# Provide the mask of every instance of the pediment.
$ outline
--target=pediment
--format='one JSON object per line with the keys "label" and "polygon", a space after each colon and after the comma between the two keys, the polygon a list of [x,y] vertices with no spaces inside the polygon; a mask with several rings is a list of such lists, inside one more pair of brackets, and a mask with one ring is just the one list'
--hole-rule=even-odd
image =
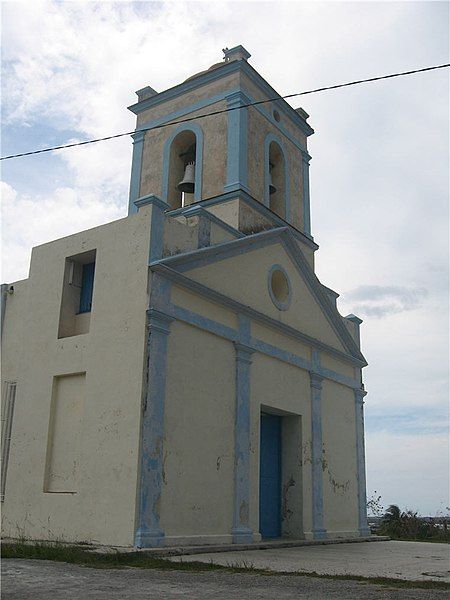
{"label": "pediment", "polygon": [[[164,259],[159,262],[188,277],[192,280],[262,314],[342,352],[364,361],[364,358],[344,324],[340,315],[322,286],[287,228],[279,228],[215,246]],[[279,271],[287,277],[289,288],[288,302],[278,302],[271,284],[273,270]]]}

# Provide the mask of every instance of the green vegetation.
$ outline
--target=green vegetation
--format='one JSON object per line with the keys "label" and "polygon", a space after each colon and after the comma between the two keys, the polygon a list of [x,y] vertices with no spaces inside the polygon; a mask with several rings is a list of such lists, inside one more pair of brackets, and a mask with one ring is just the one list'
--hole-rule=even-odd
{"label": "green vegetation", "polygon": [[443,518],[440,523],[438,522],[425,519],[417,514],[419,513],[409,510],[403,511],[396,505],[390,505],[384,514],[377,534],[382,535],[386,535],[397,540],[408,540],[437,542],[446,543],[450,543],[450,538],[447,525],[447,519]]}
{"label": "green vegetation", "polygon": [[224,566],[213,564],[213,554],[209,563],[193,562],[173,562],[165,558],[149,555],[142,552],[126,552],[98,553],[88,549],[85,544],[73,545],[61,543],[53,543],[16,541],[2,544],[2,558],[37,559],[71,563],[86,567],[97,568],[137,568],[199,572],[204,571],[219,571],[231,573],[243,573],[270,576],[303,576],[339,580],[351,580],[374,585],[380,585],[398,588],[446,589],[450,589],[450,583],[435,581],[409,581],[387,578],[350,575],[326,575],[313,572],[275,572],[267,570],[254,568],[251,563],[245,561]]}

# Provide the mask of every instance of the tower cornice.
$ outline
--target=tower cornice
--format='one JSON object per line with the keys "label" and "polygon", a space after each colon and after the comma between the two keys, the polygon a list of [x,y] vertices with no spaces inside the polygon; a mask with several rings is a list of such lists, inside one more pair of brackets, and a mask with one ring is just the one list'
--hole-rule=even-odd
{"label": "tower cornice", "polygon": [[[214,69],[204,71],[194,76],[179,84],[152,96],[144,99],[128,107],[130,111],[137,115],[151,108],[167,101],[172,100],[184,94],[222,78],[233,73],[242,72],[264,93],[270,98],[280,97],[271,103],[279,110],[283,112],[307,136],[311,135],[315,132],[303,116],[288,104],[268,82],[245,60],[234,60],[224,63]],[[246,92],[245,87],[242,85],[242,92]]]}

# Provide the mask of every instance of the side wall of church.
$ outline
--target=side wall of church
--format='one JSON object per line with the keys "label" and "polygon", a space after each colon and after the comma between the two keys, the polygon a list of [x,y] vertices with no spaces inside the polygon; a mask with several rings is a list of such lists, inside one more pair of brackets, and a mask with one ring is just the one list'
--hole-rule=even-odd
{"label": "side wall of church", "polygon": [[[67,237],[33,249],[29,279],[15,284],[14,293],[8,296],[4,323],[2,384],[17,382],[5,496],[2,508],[4,536],[75,541],[91,541],[124,546],[133,544],[145,327],[147,293],[150,207],[144,207],[137,215]],[[64,293],[75,293],[80,282],[75,280],[68,284],[67,257],[76,259],[92,262],[95,250],[95,267],[92,309],[90,313],[68,316],[69,309],[63,311]],[[67,321],[63,328],[61,318]]]}

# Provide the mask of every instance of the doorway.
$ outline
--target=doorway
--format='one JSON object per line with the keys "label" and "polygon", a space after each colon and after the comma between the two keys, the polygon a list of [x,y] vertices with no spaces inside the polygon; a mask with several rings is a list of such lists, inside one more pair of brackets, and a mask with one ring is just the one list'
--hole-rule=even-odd
{"label": "doorway", "polygon": [[260,481],[259,500],[260,532],[263,538],[276,538],[281,536],[281,472],[282,456],[281,433],[282,418],[276,415],[263,413],[261,414],[260,437]]}

